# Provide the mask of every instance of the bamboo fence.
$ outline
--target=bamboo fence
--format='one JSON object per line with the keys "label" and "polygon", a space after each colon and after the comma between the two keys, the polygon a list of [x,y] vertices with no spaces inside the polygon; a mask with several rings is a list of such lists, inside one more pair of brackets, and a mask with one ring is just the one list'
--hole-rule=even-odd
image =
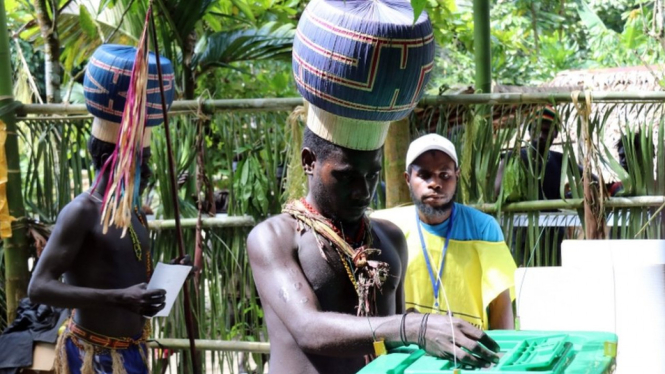
{"label": "bamboo fence", "polygon": [[[207,194],[196,190],[196,157],[202,149],[196,149],[196,121],[205,119],[205,173],[214,189],[223,216],[204,216],[200,223],[204,260],[201,281],[193,291],[197,296],[193,307],[196,312],[201,340],[197,347],[215,351],[212,366],[232,369],[239,351],[255,353],[254,359],[260,364],[267,347],[262,311],[245,254],[245,238],[256,222],[279,212],[287,192],[284,188],[290,151],[297,147],[287,117],[294,108],[302,104],[301,98],[275,99],[175,101],[171,109],[173,139],[179,139],[175,151],[185,243],[193,256],[197,222],[196,198]],[[463,170],[458,193],[459,200],[497,217],[518,264],[522,266],[557,265],[561,239],[584,237],[582,208],[584,201],[579,173],[573,167],[585,152],[576,141],[582,122],[569,93],[535,93],[531,94],[483,94],[424,97],[410,119],[410,138],[429,131],[444,134],[457,146]],[[662,109],[665,93],[635,93],[591,92],[593,108],[589,126],[593,126],[597,154],[602,160],[600,172],[628,182],[625,195],[604,200],[608,235],[612,237],[662,238],[662,219],[658,209],[665,203],[665,184],[654,175],[665,175],[662,153],[664,134],[662,120],[653,115]],[[91,120],[83,105],[22,105],[17,110],[23,159],[23,192],[30,218],[35,222],[52,224],[61,208],[91,184],[93,174],[85,148]],[[567,199],[539,200],[535,182],[539,176],[527,170],[524,195],[513,201],[496,194],[494,183],[498,164],[506,153],[527,145],[529,140],[524,124],[536,105],[556,104],[564,127],[553,143],[564,153],[568,165],[560,188],[568,186]],[[156,175],[143,204],[151,207],[156,218],[150,221],[156,262],[176,257],[173,211],[167,200],[168,188],[164,174],[164,135],[158,128],[153,137],[153,165]],[[630,173],[622,176],[611,162],[613,145],[603,143],[601,135],[614,126],[629,131],[640,127],[655,147],[650,154],[634,155]],[[185,338],[182,306],[179,302],[170,317],[153,321],[158,342],[178,350],[181,343],[171,338]],[[561,209],[568,217],[577,217],[577,223],[544,223],[543,219]],[[378,193],[372,208],[383,209],[385,193]]]}

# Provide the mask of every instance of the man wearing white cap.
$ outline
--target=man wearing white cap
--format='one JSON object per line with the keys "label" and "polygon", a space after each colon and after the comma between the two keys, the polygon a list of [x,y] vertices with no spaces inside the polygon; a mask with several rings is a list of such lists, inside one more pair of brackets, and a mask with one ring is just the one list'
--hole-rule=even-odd
{"label": "man wearing white cap", "polygon": [[455,146],[446,138],[436,134],[428,134],[413,141],[407,151],[405,176],[414,205],[375,212],[372,217],[388,219],[398,225],[406,236],[409,251],[405,282],[405,303],[407,309],[422,312],[449,314],[461,318],[482,329],[514,329],[514,322],[512,309],[513,275],[516,267],[499,225],[494,218],[473,208],[456,203],[455,199],[460,172]]}

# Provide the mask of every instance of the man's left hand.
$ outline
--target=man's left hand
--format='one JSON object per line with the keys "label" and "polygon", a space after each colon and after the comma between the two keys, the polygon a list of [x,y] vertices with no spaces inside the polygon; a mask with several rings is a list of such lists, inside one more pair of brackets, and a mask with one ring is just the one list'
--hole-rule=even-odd
{"label": "man's left hand", "polygon": [[168,263],[172,265],[176,264],[180,265],[191,266],[191,269],[189,274],[188,275],[187,279],[191,279],[196,273],[200,271],[199,267],[194,266],[190,255],[186,254],[185,256],[180,256],[171,260],[171,261]]}

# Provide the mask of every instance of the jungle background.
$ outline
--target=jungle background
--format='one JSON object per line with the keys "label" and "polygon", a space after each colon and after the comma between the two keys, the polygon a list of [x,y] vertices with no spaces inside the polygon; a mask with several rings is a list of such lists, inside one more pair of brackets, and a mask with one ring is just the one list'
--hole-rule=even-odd
{"label": "jungle background", "polygon": [[[298,152],[302,122],[291,105],[246,104],[242,99],[298,98],[291,71],[291,44],[297,22],[307,2],[298,0],[154,0],[160,52],[175,63],[177,100],[237,100],[229,109],[202,106],[173,113],[171,122],[176,160],[181,215],[188,219],[184,233],[188,251],[203,258],[203,274],[192,284],[199,337],[207,339],[257,341],[266,338],[261,309],[244,252],[244,239],[254,223],[279,212],[286,199],[304,194],[303,178],[288,163]],[[500,155],[528,139],[523,123],[534,107],[527,101],[498,103],[489,109],[461,101],[450,103],[445,96],[474,93],[474,36],[471,0],[413,0],[414,7],[428,10],[437,42],[435,71],[427,89],[428,101],[421,104],[408,121],[405,143],[422,133],[435,131],[449,136],[458,147],[464,172],[459,199],[498,216],[519,266],[556,265],[557,236],[583,237],[582,190],[581,175],[570,166],[560,187],[569,189],[570,199],[557,206],[538,204],[534,183],[527,183],[517,192],[518,181],[497,196],[493,184]],[[490,5],[493,92],[567,92],[584,88],[602,91],[663,91],[662,57],[665,50],[664,1],[602,0],[491,0]],[[90,55],[101,43],[137,44],[148,3],[140,0],[4,0],[10,39],[12,83],[15,99],[24,104],[83,104],[83,71]],[[662,230],[656,210],[665,191],[665,183],[655,177],[665,171],[665,163],[654,156],[663,152],[662,101],[629,99],[597,104],[588,115],[581,114],[579,103],[563,100],[557,105],[564,129],[553,142],[572,166],[591,153],[596,157],[595,171],[607,179],[624,181],[625,195],[643,198],[606,205],[612,237],[660,238]],[[76,195],[86,189],[94,176],[85,148],[91,120],[87,115],[44,115],[19,110],[18,121],[21,187],[31,260],[37,260],[59,211]],[[143,205],[151,210],[155,259],[175,258],[174,207],[170,202],[165,140],[162,127],[153,135],[153,179]],[[629,152],[629,173],[618,167],[613,141],[639,136],[654,147]],[[182,305],[170,317],[153,322],[160,336],[185,338]],[[549,210],[568,208],[562,226],[573,227],[568,231],[545,230]],[[210,356],[206,366],[235,366],[236,354],[223,352]],[[379,188],[373,208],[384,209],[390,188]],[[586,127],[594,136],[594,147],[585,148],[578,140]],[[7,305],[3,261],[0,276],[0,310]],[[0,329],[5,327],[12,310],[0,314]],[[524,205],[510,207],[512,191]],[[202,224],[195,228],[196,217],[217,217]],[[387,156],[385,174],[394,167]]]}

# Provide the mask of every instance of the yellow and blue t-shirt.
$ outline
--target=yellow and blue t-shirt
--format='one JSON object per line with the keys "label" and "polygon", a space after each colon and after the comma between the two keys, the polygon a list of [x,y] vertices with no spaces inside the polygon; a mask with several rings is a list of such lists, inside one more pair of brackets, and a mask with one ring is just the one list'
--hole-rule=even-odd
{"label": "yellow and blue t-shirt", "polygon": [[[424,256],[417,224],[416,209],[413,205],[374,212],[371,217],[392,221],[404,232],[408,247],[408,261],[405,283],[405,301],[407,310],[414,309],[423,313],[437,313],[446,314],[450,309],[455,317],[461,318],[480,328],[489,328],[488,305],[500,294],[509,288],[514,301],[514,274],[516,266],[509,249],[506,244],[500,227],[494,218],[474,208],[455,203],[454,221],[445,258],[443,275],[441,279],[443,284],[435,298],[433,285],[430,278],[430,273]],[[430,225],[420,222],[423,238],[435,278],[439,272],[445,237],[448,233],[451,218],[438,225]]]}

